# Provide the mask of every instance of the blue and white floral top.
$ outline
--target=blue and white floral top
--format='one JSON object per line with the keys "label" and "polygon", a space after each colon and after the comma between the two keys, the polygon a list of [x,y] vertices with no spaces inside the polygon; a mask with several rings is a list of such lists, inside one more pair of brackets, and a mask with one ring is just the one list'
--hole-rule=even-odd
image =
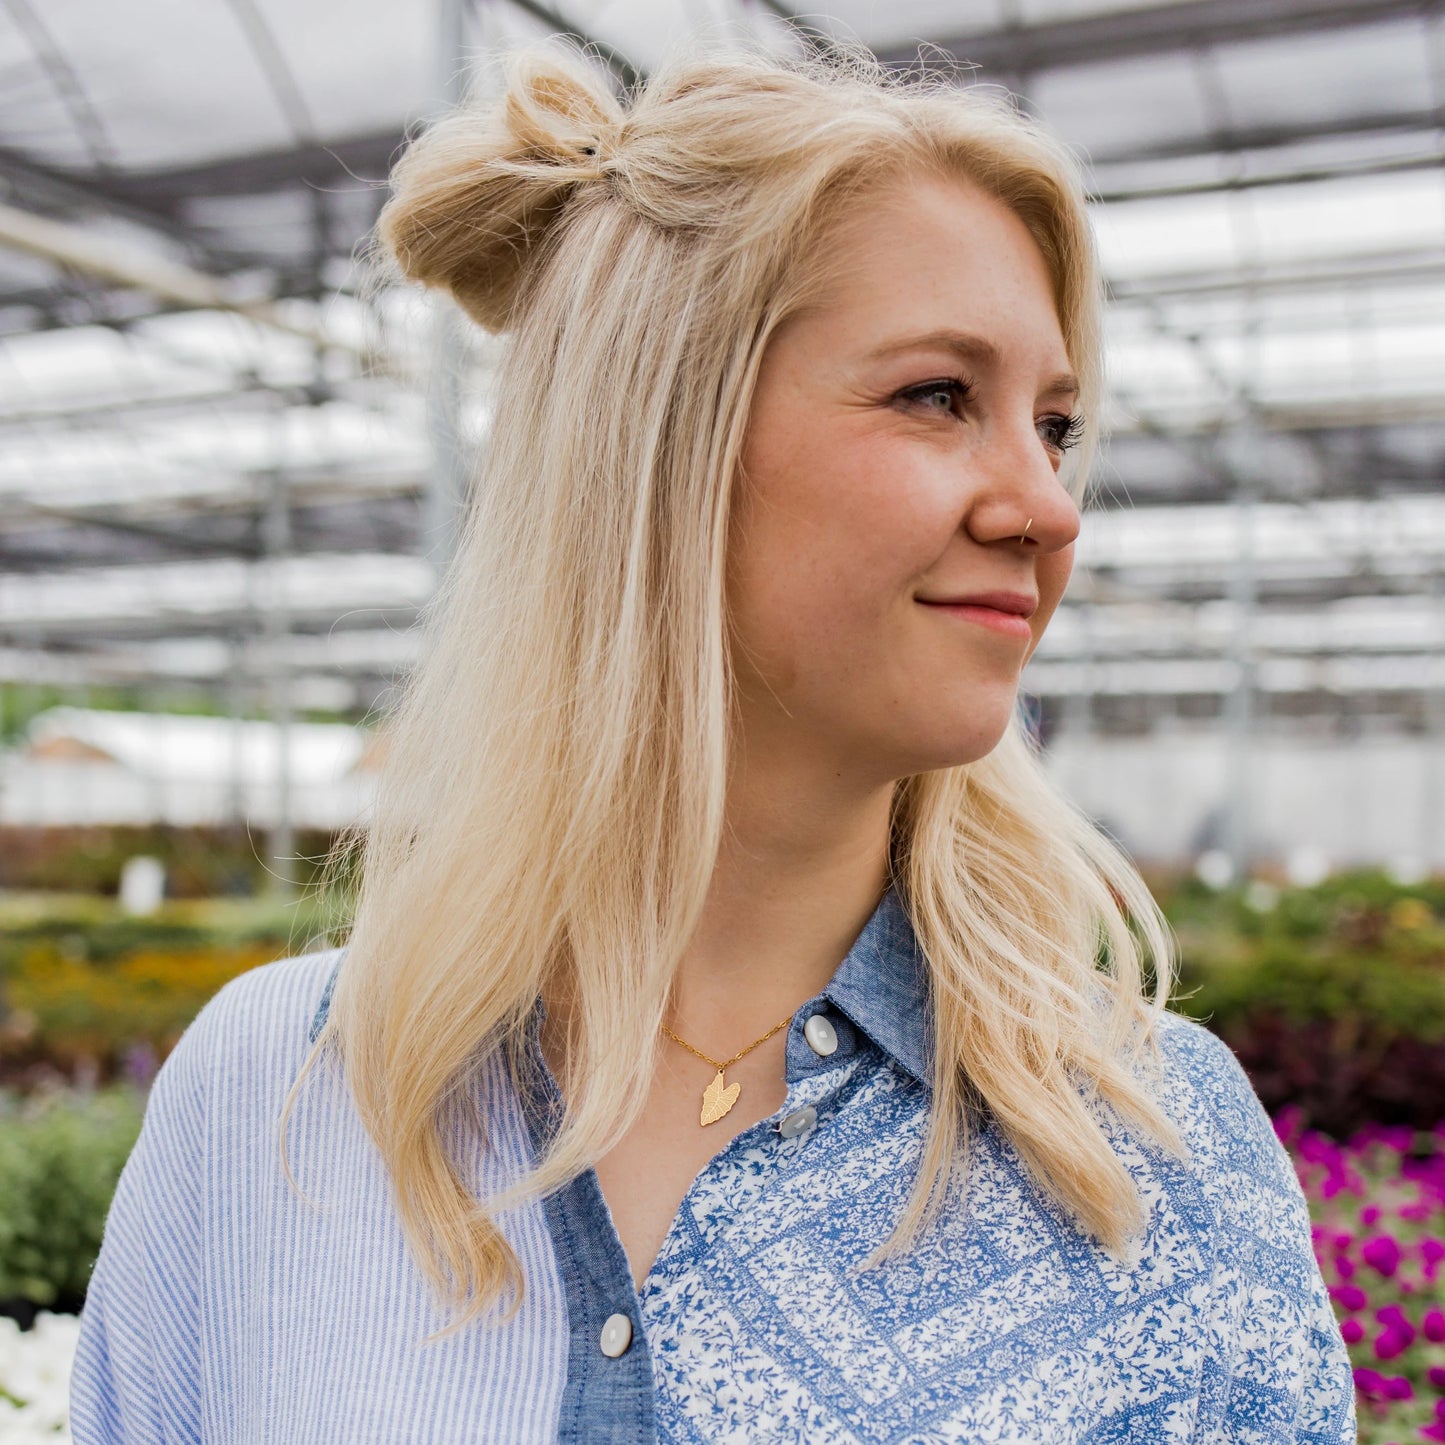
{"label": "blue and white floral top", "polygon": [[[823,993],[798,1009],[786,1040],[787,1100],[777,1115],[738,1134],[697,1176],[639,1293],[593,1172],[500,1220],[528,1275],[523,1307],[505,1326],[482,1321],[430,1346],[419,1341],[446,1323],[401,1238],[386,1177],[333,1063],[302,1094],[289,1129],[289,1157],[312,1208],[289,1188],[277,1157],[275,1123],[290,1082],[325,1016],[340,954],[311,955],[259,968],[224,987],[192,1025],[157,1077],[142,1133],[116,1193],[85,1310],[71,1391],[76,1442],[161,1441],[531,1445],[535,1442],[877,1445],[1223,1442],[1346,1442],[1354,1439],[1352,1374],[1311,1249],[1306,1207],[1288,1159],[1233,1055],[1201,1027],[1171,1017],[1162,1028],[1167,1108],[1181,1124],[1191,1157],[1183,1163],[1114,1124],[1111,1137],[1141,1189],[1149,1221],[1135,1260],[1123,1265],[1087,1239],[1033,1181],[997,1130],[978,1134],[965,1207],[948,1210],[905,1257],[855,1273],[903,1208],[928,1117],[926,979],[904,908],[888,893]],[[461,1141],[459,1163],[479,1191],[495,1190],[524,1169],[545,1122],[545,1106],[520,1100],[499,1066],[478,1083],[490,1140]],[[826,1014],[837,1048],[817,1053],[803,1031],[813,1014]]]}

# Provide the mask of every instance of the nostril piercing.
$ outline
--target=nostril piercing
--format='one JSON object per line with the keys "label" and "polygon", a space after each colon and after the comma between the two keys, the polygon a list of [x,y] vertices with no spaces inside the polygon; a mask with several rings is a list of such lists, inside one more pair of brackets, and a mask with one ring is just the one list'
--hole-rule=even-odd
{"label": "nostril piercing", "polygon": [[1020,542],[1022,543],[1026,540],[1027,533],[1032,524],[1032,518],[1030,518],[1024,529],[1023,533],[1020,537]]}

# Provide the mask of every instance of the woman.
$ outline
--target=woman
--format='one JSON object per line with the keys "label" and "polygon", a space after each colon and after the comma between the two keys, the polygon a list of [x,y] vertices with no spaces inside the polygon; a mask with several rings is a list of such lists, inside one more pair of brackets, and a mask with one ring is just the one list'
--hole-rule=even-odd
{"label": "woman", "polygon": [[73,1394],[77,1441],[1342,1441],[1353,1437],[1351,1374],[1312,1255],[1303,1199],[1257,1099],[1224,1047],[1164,1010],[1172,952],[1166,924],[1129,861],[1048,783],[1019,718],[1016,686],[1068,581],[1100,391],[1098,287],[1080,182],[1066,154],[1000,102],[872,69],[731,55],[678,59],[623,109],[575,54],[548,49],[515,56],[503,100],[438,124],[401,160],[379,233],[403,270],[511,340],[467,527],[391,740],[349,948],[270,965],[233,982],[206,1007],[163,1068],[114,1202],[85,1313]]}

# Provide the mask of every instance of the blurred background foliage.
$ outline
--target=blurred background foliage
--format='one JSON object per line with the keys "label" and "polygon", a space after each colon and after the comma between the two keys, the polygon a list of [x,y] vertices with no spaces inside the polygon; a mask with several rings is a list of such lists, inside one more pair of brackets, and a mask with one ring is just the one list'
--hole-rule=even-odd
{"label": "blurred background foliage", "polygon": [[1192,879],[1159,891],[1179,942],[1181,963],[1176,1009],[1209,1024],[1239,1055],[1267,1107],[1298,1106],[1305,1125],[1342,1139],[1370,1123],[1432,1128],[1445,1112],[1445,880],[1402,886],[1379,871],[1337,875],[1311,888],[1280,888],[1262,881],[1216,893]]}
{"label": "blurred background foliage", "polygon": [[[225,982],[266,961],[338,942],[347,906],[344,876],[329,901],[316,889],[291,902],[279,897],[169,899],[150,916],[129,916],[115,898],[79,892],[0,893],[0,1311],[28,1325],[39,1309],[79,1310],[115,1184],[139,1130],[148,1083],[191,1019]],[[1175,1007],[1219,1033],[1239,1055],[1269,1111],[1304,1129],[1341,1141],[1384,1128],[1427,1131],[1439,1123],[1445,1092],[1445,879],[1402,885],[1380,871],[1339,874],[1311,887],[1286,887],[1262,880],[1216,891],[1190,875],[1148,878],[1176,933],[1181,965]],[[78,876],[89,878],[90,861],[77,843]]]}

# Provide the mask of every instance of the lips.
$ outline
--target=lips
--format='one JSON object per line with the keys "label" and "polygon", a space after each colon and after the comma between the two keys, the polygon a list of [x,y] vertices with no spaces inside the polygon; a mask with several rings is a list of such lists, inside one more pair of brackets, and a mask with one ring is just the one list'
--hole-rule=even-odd
{"label": "lips", "polygon": [[993,591],[978,594],[923,598],[916,599],[928,605],[963,607],[983,607],[1028,619],[1037,608],[1037,599],[1025,594],[1003,591]]}

